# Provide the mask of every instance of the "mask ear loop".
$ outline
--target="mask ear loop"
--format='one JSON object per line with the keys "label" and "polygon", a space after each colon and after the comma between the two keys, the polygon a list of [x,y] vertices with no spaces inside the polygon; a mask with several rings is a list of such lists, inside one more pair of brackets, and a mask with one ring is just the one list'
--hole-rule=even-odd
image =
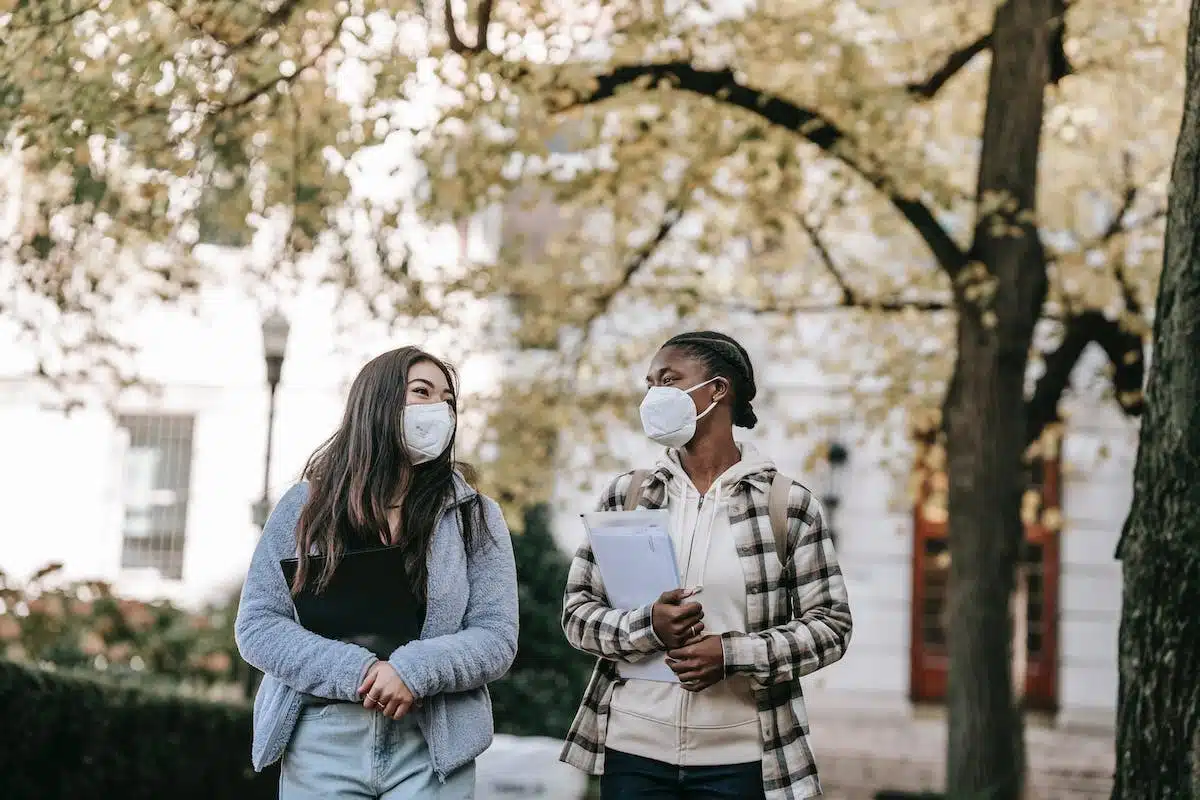
{"label": "mask ear loop", "polygon": [[[715,398],[708,407],[695,418],[698,421],[702,419],[715,409],[719,403]],[[714,376],[713,378],[688,390],[688,394],[708,384],[721,379],[721,376]]]}

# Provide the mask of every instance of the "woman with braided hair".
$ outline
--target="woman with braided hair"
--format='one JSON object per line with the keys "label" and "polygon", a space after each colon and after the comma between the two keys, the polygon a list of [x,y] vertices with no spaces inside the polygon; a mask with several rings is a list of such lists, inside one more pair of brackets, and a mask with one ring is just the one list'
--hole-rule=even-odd
{"label": "woman with braided hair", "polygon": [[[572,645],[599,658],[594,673],[563,750],[562,760],[601,777],[603,800],[710,798],[789,800],[821,796],[821,789],[807,737],[808,721],[799,678],[840,659],[849,641],[852,624],[845,586],[818,502],[806,488],[780,475],[771,461],[734,437],[734,427],[754,428],[758,421],[752,405],[756,392],[754,369],[745,348],[724,334],[708,331],[677,335],[661,347],[650,365],[641,415],[646,435],[666,448],[655,469],[622,474],[608,486],[598,510],[665,509],[683,586],[638,609],[611,608],[589,545],[585,541],[573,559],[564,596],[563,628]],[[625,677],[624,664],[662,658],[679,681],[664,682]]]}

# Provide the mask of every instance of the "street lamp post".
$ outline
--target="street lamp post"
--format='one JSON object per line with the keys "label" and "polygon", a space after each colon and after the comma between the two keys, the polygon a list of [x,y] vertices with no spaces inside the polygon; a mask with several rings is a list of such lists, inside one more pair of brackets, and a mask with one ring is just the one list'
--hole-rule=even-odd
{"label": "street lamp post", "polygon": [[276,407],[276,394],[281,375],[290,328],[288,320],[276,310],[263,321],[262,328],[267,381],[269,393],[268,419],[262,494],[260,498],[254,505],[252,510],[254,523],[260,531],[264,528],[271,509],[270,486],[270,478],[273,448],[273,436]]}
{"label": "street lamp post", "polygon": [[829,443],[827,454],[828,470],[826,487],[821,500],[827,516],[827,522],[836,547],[838,534],[838,530],[835,521],[836,513],[841,502],[843,490],[842,480],[849,453],[845,445],[835,440]]}
{"label": "street lamp post", "polygon": [[[266,443],[262,491],[261,497],[252,505],[252,516],[254,524],[261,532],[265,526],[271,510],[270,483],[277,388],[280,381],[290,327],[288,320],[276,310],[263,321],[262,329],[266,374],[269,396]],[[246,663],[244,690],[247,698],[253,697],[258,685],[260,676],[256,669]]]}

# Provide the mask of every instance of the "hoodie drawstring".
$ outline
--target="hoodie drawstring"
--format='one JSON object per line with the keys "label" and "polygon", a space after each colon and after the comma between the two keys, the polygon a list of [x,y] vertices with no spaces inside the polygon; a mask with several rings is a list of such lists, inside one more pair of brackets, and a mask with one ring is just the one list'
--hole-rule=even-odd
{"label": "hoodie drawstring", "polygon": [[[703,583],[711,550],[711,540],[716,514],[721,513],[722,494],[724,486],[722,482],[716,482],[710,490],[711,496],[701,494],[696,490],[698,496],[696,507],[691,506],[690,497],[692,489],[689,481],[685,479],[682,483],[682,508],[687,509],[687,513],[679,515],[680,525],[676,541],[682,545],[686,528],[690,521],[692,532],[682,571],[682,578],[685,583],[690,581],[694,585]],[[698,546],[700,555],[700,569],[693,577],[691,565]],[[689,520],[695,508],[695,517]],[[706,505],[709,510],[705,516]]]}

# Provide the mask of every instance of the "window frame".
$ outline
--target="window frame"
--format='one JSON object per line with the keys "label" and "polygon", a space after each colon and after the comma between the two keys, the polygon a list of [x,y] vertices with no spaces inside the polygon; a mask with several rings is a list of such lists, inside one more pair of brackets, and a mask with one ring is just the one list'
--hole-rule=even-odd
{"label": "window frame", "polygon": [[[118,486],[118,537],[117,568],[119,574],[153,573],[157,579],[165,582],[178,583],[184,581],[195,454],[196,416],[188,413],[154,412],[119,413],[115,425],[122,444],[120,451],[120,480]],[[171,503],[150,504],[149,508],[168,507],[167,515],[176,517],[177,525],[161,525],[162,530],[153,529],[146,538],[169,541],[173,546],[138,548],[135,544],[139,537],[129,534],[130,504],[126,484],[131,464],[130,453],[139,447],[149,447],[177,460],[173,468],[177,470],[179,485],[170,487],[154,485],[150,493],[169,491],[175,493]],[[130,563],[130,553],[140,549],[143,563]]]}

